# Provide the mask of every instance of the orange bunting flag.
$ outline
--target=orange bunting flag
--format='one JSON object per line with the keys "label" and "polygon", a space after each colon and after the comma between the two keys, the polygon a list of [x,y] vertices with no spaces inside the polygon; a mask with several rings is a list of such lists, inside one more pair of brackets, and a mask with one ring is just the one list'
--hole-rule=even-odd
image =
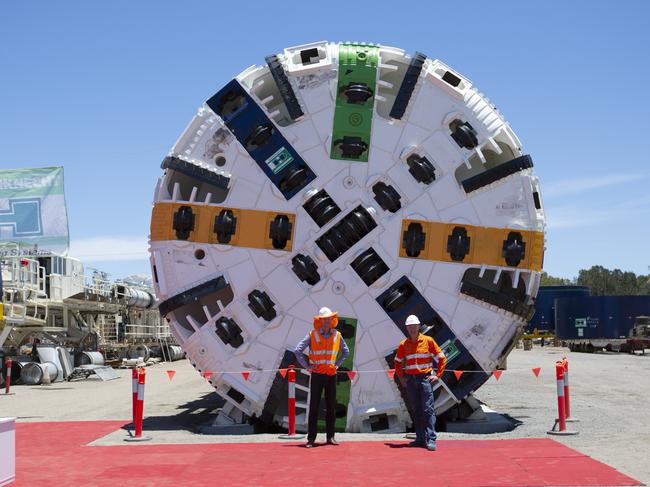
{"label": "orange bunting flag", "polygon": [[284,369],[279,369],[279,372],[282,378],[285,378],[287,374],[288,370],[287,368],[282,368]]}
{"label": "orange bunting flag", "polygon": [[171,381],[176,373],[176,371],[172,370],[167,370],[166,372],[168,376],[170,381]]}
{"label": "orange bunting flag", "polygon": [[497,381],[499,380],[502,374],[502,371],[500,370],[496,370],[492,372],[494,376]]}
{"label": "orange bunting flag", "polygon": [[536,377],[538,377],[541,370],[541,367],[536,367],[531,369],[533,370],[532,371]]}
{"label": "orange bunting flag", "polygon": [[241,374],[246,381],[247,381],[250,375],[250,372],[248,371],[242,371]]}
{"label": "orange bunting flag", "polygon": [[388,369],[386,372],[389,378],[392,379],[393,379],[395,374],[395,370],[393,369]]}
{"label": "orange bunting flag", "polygon": [[356,372],[354,371],[346,371],[347,375],[350,380],[350,381],[354,380],[355,376],[356,376]]}
{"label": "orange bunting flag", "polygon": [[459,370],[454,370],[453,372],[457,380],[461,380],[460,379],[463,373],[463,371]]}
{"label": "orange bunting flag", "polygon": [[203,376],[206,380],[210,380],[213,374],[212,372],[207,371],[202,373]]}

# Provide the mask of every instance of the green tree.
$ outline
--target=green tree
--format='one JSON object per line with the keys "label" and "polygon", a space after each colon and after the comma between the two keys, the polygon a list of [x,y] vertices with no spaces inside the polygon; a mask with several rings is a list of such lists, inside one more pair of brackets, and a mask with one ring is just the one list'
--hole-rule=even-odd
{"label": "green tree", "polygon": [[551,276],[545,272],[542,272],[541,279],[541,285],[545,286],[562,285],[571,285],[571,280],[569,279]]}
{"label": "green tree", "polygon": [[592,295],[631,295],[650,294],[650,276],[637,276],[634,272],[624,271],[617,269],[612,270],[599,266],[593,266],[589,269],[580,269],[576,284],[590,287]]}
{"label": "green tree", "polygon": [[640,291],[639,294],[650,294],[650,275],[640,275],[638,276],[637,277],[637,286]]}

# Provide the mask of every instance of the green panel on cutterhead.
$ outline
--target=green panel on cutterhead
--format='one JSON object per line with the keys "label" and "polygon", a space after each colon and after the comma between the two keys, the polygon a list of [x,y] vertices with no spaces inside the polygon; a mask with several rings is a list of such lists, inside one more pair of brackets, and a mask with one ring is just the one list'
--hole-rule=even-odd
{"label": "green panel on cutterhead", "polygon": [[375,46],[362,44],[340,44],[339,49],[339,62],[337,91],[330,152],[330,158],[335,159],[362,162],[367,162],[369,153],[373,111],[375,98],[377,70],[379,59],[379,48]]}

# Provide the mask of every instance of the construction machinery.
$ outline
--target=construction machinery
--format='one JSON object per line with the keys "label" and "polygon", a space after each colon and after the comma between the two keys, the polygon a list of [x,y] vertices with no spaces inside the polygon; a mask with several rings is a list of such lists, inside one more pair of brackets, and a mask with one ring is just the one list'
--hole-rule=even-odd
{"label": "construction machinery", "polygon": [[[153,356],[154,351],[163,358],[170,354],[169,347],[175,345],[167,324],[161,317],[152,290],[141,283],[110,281],[102,271],[94,270],[87,274],[82,263],[77,259],[60,255],[31,255],[17,247],[0,256],[2,283],[2,318],[0,332],[0,350],[4,357],[15,357],[15,375],[18,382],[21,366],[39,360],[39,350],[57,349],[56,363],[60,370],[59,378],[67,378],[75,365],[103,365],[106,360],[138,356]],[[61,352],[69,357],[61,359]],[[69,361],[71,367],[62,366]]]}
{"label": "construction machinery", "polygon": [[[417,52],[411,55],[398,48],[370,44],[317,42],[289,48],[240,73],[205,101],[162,163],[163,175],[156,185],[150,231],[150,250],[154,286],[162,314],[171,321],[171,331],[199,373],[209,373],[209,382],[226,402],[217,420],[225,424],[251,421],[269,425],[286,425],[286,380],[276,371],[296,363],[292,348],[309,332],[316,311],[324,305],[339,312],[339,329],[352,351],[338,378],[337,428],[353,431],[402,431],[410,421],[401,387],[391,375],[396,347],[405,336],[404,319],[414,313],[424,323],[423,332],[435,338],[446,354],[449,371],[434,386],[438,414],[458,405],[502,366],[533,313],[543,263],[545,219],[538,179],[532,174],[533,161],[496,107],[465,77],[442,62]],[[309,375],[301,370],[296,380],[297,427],[305,428],[309,402]],[[355,377],[343,373],[352,368]]]}

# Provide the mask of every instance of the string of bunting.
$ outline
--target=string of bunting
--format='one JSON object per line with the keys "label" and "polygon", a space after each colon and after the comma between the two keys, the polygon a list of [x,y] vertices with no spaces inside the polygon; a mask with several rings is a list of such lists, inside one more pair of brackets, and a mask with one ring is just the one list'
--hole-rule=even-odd
{"label": "string of bunting", "polygon": [[[210,380],[214,374],[240,374],[247,382],[252,372],[279,373],[285,379],[289,368],[281,368],[279,369],[271,369],[232,371],[217,371],[219,372],[207,371],[200,373],[206,380]],[[340,370],[335,373],[340,374],[346,374],[351,382],[358,374],[373,373],[386,373],[389,378],[393,380],[395,373],[395,369],[379,369],[377,370],[369,370],[355,371],[351,370],[345,371]],[[475,370],[462,370],[446,369],[443,373],[453,373],[457,381],[460,380],[463,374],[474,373],[486,373],[485,371]],[[493,370],[490,375],[495,377],[498,382],[504,371],[502,370]],[[531,370],[535,377],[538,378],[541,371],[541,367],[534,367]],[[166,370],[169,380],[173,380],[176,370]],[[508,369],[511,370],[524,370],[522,369]],[[298,371],[304,369],[295,369]]]}

